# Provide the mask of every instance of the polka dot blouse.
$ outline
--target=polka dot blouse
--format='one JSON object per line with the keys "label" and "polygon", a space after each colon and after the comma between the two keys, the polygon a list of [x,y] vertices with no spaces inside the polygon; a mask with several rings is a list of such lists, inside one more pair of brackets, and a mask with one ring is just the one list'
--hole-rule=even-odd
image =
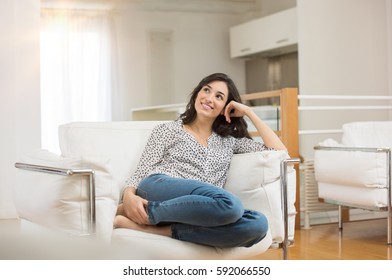
{"label": "polka dot blouse", "polygon": [[246,138],[222,137],[213,132],[209,138],[207,147],[202,145],[189,133],[183,128],[181,119],[176,121],[160,124],[154,128],[149,138],[136,170],[132,176],[126,180],[126,186],[137,186],[142,179],[149,175],[158,173],[168,175],[175,178],[179,178],[194,179],[209,183],[219,187],[223,187],[226,180],[226,176],[230,163],[231,158],[233,154],[254,152],[261,151],[268,149],[263,143]]}

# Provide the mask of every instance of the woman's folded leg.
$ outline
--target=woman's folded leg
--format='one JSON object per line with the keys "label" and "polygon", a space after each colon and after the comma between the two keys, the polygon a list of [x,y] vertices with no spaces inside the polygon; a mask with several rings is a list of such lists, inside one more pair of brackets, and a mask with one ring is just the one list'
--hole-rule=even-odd
{"label": "woman's folded leg", "polygon": [[147,208],[147,212],[149,216],[150,223],[154,225],[165,223],[183,223],[200,226],[211,227],[220,226],[233,223],[239,220],[244,215],[244,209],[242,203],[239,198],[221,188],[216,187],[210,184],[194,180],[173,178],[162,174],[156,174],[148,177],[141,182],[137,190],[137,194],[149,201]]}
{"label": "woman's folded leg", "polygon": [[176,239],[211,246],[224,248],[231,247],[249,247],[261,241],[266,236],[268,229],[268,221],[265,215],[255,211],[245,210],[244,216],[235,223],[216,227],[209,227],[195,226],[184,224],[172,224],[172,237]]}

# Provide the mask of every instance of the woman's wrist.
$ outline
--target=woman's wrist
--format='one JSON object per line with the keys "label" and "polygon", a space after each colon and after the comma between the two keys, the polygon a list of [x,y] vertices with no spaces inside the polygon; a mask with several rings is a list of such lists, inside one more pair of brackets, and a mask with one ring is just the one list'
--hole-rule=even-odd
{"label": "woman's wrist", "polygon": [[252,122],[255,122],[255,118],[261,120],[256,114],[252,108],[248,106],[247,105],[247,109],[244,111],[244,115]]}
{"label": "woman's wrist", "polygon": [[136,193],[137,187],[135,186],[126,186],[123,193],[123,196],[128,195],[136,195]]}

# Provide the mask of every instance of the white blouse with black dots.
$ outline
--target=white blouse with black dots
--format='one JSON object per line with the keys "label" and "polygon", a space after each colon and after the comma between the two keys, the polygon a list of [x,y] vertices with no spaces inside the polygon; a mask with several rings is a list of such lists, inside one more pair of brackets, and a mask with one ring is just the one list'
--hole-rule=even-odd
{"label": "white blouse with black dots", "polygon": [[149,138],[136,170],[132,176],[126,180],[126,186],[132,186],[137,187],[140,181],[147,176],[153,174],[164,174],[176,178],[194,179],[209,183],[219,187],[223,187],[226,180],[226,176],[230,163],[231,158],[233,154],[254,152],[266,150],[271,150],[262,143],[246,138],[222,137],[213,132],[208,139],[208,147],[204,146],[197,142],[195,138],[183,128],[181,119],[176,121],[160,124],[154,128]]}

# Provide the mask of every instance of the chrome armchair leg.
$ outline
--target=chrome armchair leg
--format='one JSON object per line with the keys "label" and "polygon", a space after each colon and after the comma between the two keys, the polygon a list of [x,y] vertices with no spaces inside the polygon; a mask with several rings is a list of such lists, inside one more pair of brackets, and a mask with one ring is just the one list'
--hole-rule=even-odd
{"label": "chrome armchair leg", "polygon": [[387,245],[392,245],[392,211],[390,210],[388,211],[387,226],[388,226],[387,233]]}
{"label": "chrome armchair leg", "polygon": [[338,207],[338,226],[339,230],[343,230],[343,208],[340,204]]}
{"label": "chrome armchair leg", "polygon": [[283,254],[283,259],[286,260],[288,259],[288,249],[289,245],[288,232],[288,203],[287,182],[287,168],[288,164],[291,164],[300,163],[300,159],[296,158],[291,158],[293,159],[286,159],[282,161],[281,160],[280,171],[281,181],[282,205],[282,209],[284,221],[284,239],[282,244]]}

